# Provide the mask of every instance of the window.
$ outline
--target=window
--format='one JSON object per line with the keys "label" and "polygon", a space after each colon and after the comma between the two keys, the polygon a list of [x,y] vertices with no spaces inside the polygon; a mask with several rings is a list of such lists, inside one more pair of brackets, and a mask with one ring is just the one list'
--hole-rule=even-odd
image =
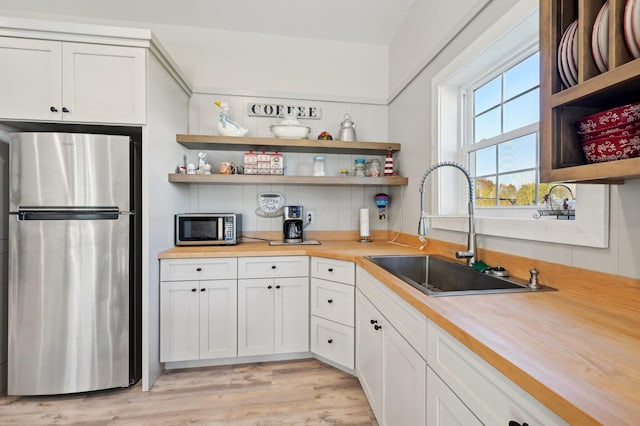
{"label": "window", "polygon": [[[608,185],[563,185],[552,193],[557,196],[572,196],[564,192],[567,186],[575,196],[576,220],[569,221],[548,217],[533,219],[538,209],[544,208],[545,196],[555,184],[539,184],[539,98],[538,5],[536,0],[521,0],[438,72],[432,80],[432,139],[438,142],[432,145],[432,161],[455,161],[468,167],[474,180],[476,201],[476,230],[478,234],[597,247],[608,247]],[[432,177],[431,210],[434,217],[431,221],[432,228],[464,231],[467,223],[462,216],[466,213],[466,181],[452,172],[439,172],[439,176]]]}

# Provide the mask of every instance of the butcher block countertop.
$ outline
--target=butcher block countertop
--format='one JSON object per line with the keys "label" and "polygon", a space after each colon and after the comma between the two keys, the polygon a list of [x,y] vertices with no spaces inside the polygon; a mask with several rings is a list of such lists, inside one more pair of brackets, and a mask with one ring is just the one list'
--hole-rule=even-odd
{"label": "butcher block countertop", "polygon": [[362,243],[351,241],[322,242],[319,246],[269,246],[266,242],[241,244],[222,247],[177,247],[159,253],[160,259],[177,258],[251,256],[306,255],[354,261],[501,372],[572,425],[640,425],[640,284],[637,280],[506,255],[492,257],[515,274],[508,261],[520,262],[512,267],[518,272],[535,267],[539,270],[542,283],[557,288],[558,292],[494,294],[442,297],[429,297],[365,259],[365,255],[404,254],[428,254],[434,252],[431,244],[422,250],[381,241]]}

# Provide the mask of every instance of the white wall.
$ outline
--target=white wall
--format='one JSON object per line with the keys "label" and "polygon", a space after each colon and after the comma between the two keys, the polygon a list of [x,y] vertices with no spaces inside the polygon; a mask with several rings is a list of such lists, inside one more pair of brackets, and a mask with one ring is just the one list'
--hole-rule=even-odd
{"label": "white wall", "polygon": [[406,18],[389,45],[389,94],[393,98],[424,67],[432,61],[439,51],[445,47],[448,43],[490,0],[450,0],[444,1],[422,0],[416,0]]}
{"label": "white wall", "polygon": [[[262,185],[195,185],[175,184],[189,190],[190,196],[189,206],[184,206],[184,211],[201,212],[217,212],[227,211],[243,213],[243,229],[249,231],[280,231],[283,218],[263,218],[256,215],[257,194],[263,192],[278,192],[284,195],[288,204],[303,205],[304,209],[315,213],[314,223],[306,229],[315,231],[334,230],[357,230],[359,225],[359,208],[368,207],[371,212],[371,229],[387,229],[387,221],[378,220],[374,215],[375,209],[374,195],[380,192],[387,192],[388,187],[368,186],[346,186]],[[191,104],[190,133],[217,135],[216,125],[220,109],[213,102],[224,99],[229,105],[233,119],[250,130],[249,136],[270,137],[269,125],[278,123],[281,119],[250,117],[246,114],[246,104],[252,102],[312,106],[322,109],[322,120],[300,120],[303,124],[312,128],[309,139],[314,139],[323,131],[327,131],[336,137],[345,113],[349,113],[356,126],[357,139],[367,141],[387,141],[387,106],[358,103],[333,102],[293,99],[249,97],[199,93],[192,96]],[[312,175],[313,153],[292,153],[284,152],[285,175]],[[328,175],[338,175],[342,168],[352,171],[354,158],[377,158],[384,165],[384,156],[371,156],[335,154],[323,154],[326,159]],[[232,161],[242,165],[242,151],[205,151],[215,171],[221,161]],[[197,164],[197,151],[190,151],[188,161]]]}
{"label": "white wall", "polygon": [[[411,83],[390,103],[389,122],[390,139],[400,141],[403,145],[399,157],[403,174],[409,177],[403,212],[396,203],[391,205],[391,229],[398,229],[404,221],[403,232],[415,233],[419,212],[418,181],[427,167],[437,160],[431,158],[431,94],[431,81],[450,61],[511,7],[515,2],[508,0],[493,0]],[[640,208],[640,180],[631,180],[620,186],[612,186],[610,196],[610,225],[609,248],[603,249],[493,237],[478,235],[478,244],[482,248],[629,277],[640,278],[640,265],[637,261],[640,256],[640,217],[637,213]],[[466,242],[466,234],[432,229],[430,237],[462,244]],[[426,202],[431,199],[429,192],[430,182],[425,197]]]}

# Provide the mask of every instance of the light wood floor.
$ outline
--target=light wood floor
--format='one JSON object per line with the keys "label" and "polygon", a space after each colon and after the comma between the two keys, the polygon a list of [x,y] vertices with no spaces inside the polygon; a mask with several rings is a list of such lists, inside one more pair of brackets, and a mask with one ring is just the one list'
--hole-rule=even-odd
{"label": "light wood floor", "polygon": [[62,396],[34,397],[0,396],[0,425],[37,425],[60,424],[93,425],[123,424],[132,425],[283,425],[287,424],[304,425],[377,425],[375,419],[360,385],[356,378],[316,360],[310,359],[292,361],[174,370],[166,371],[149,392],[142,392],[139,384],[131,388]]}

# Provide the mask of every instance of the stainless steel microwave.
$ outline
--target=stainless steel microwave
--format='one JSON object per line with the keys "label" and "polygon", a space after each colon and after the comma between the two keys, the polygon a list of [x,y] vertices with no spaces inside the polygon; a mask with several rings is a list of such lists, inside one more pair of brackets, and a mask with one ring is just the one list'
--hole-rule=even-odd
{"label": "stainless steel microwave", "polygon": [[207,245],[236,245],[241,234],[241,214],[229,213],[186,213],[186,214],[175,214],[175,245],[180,246]]}

